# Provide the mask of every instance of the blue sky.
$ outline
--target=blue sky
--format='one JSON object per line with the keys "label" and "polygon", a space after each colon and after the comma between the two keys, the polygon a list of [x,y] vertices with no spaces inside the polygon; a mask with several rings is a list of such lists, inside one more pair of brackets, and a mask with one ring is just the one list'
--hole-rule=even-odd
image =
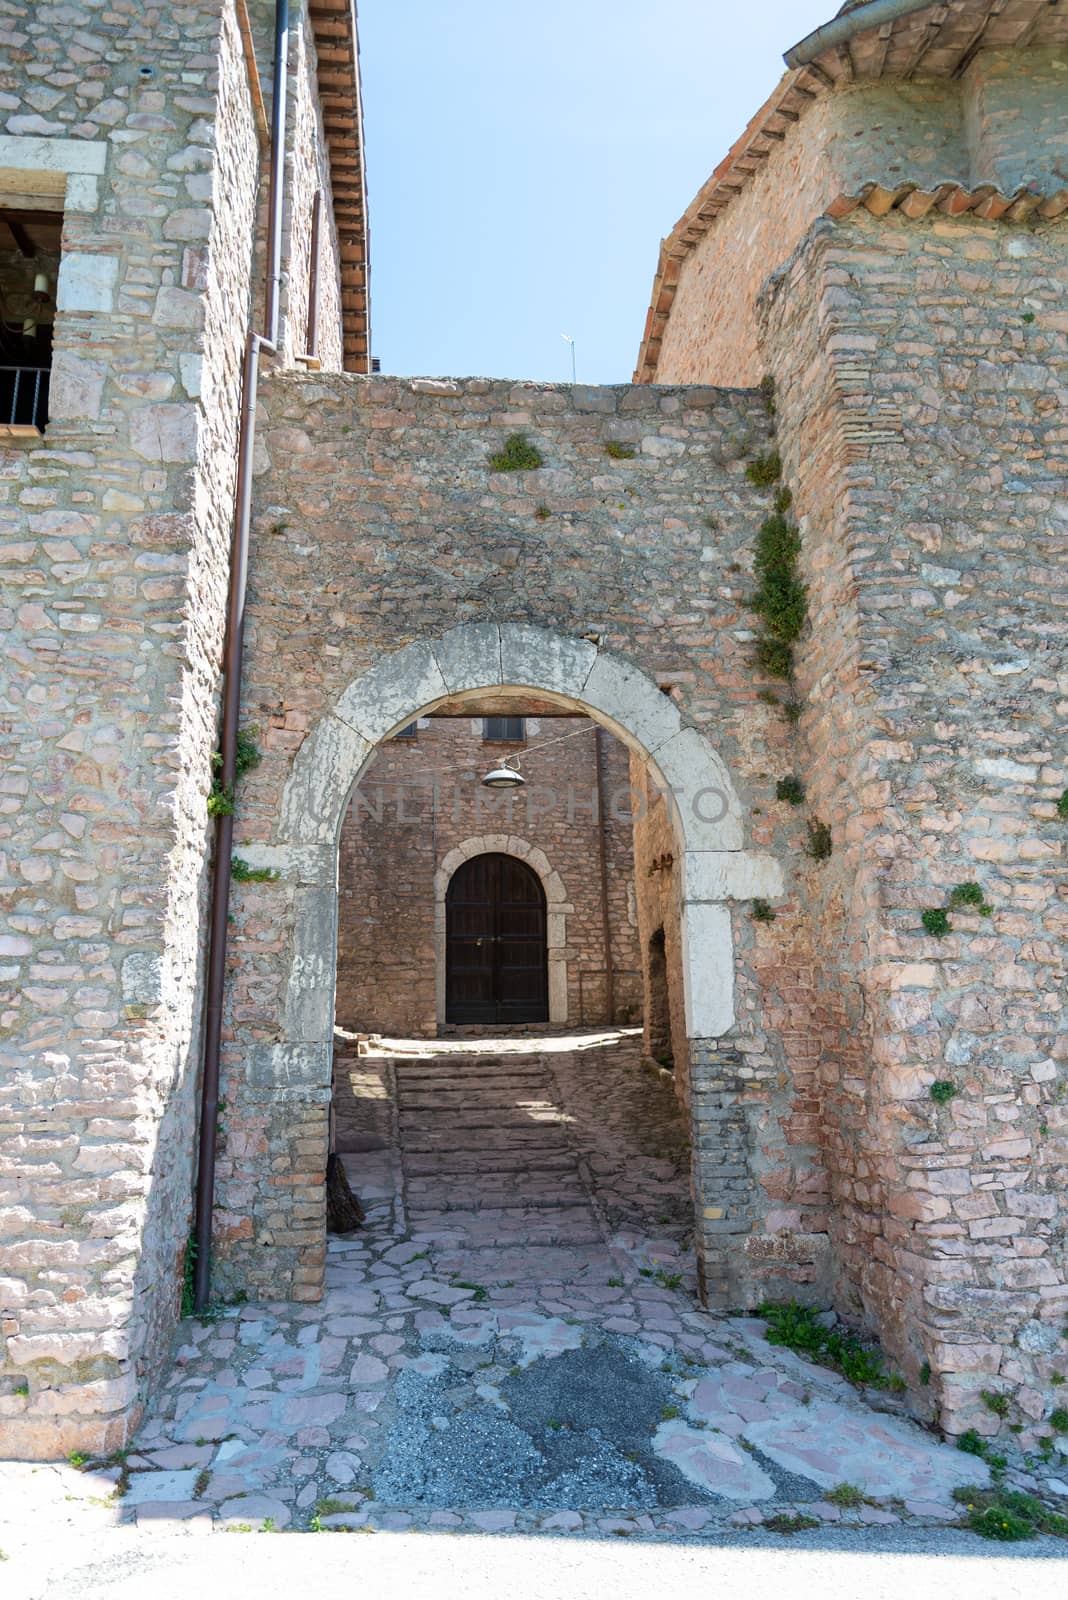
{"label": "blue sky", "polygon": [[560,332],[576,339],[579,381],[628,382],[641,338],[659,242],[778,81],[784,50],[838,9],[836,0],[671,0],[540,0],[530,7],[503,0],[359,0],[371,228],[373,349],[385,372],[498,376],[563,382],[570,378],[570,354]]}

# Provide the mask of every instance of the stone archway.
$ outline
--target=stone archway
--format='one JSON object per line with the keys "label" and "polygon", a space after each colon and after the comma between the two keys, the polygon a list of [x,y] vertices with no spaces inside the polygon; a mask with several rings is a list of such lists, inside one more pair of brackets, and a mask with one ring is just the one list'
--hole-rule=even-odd
{"label": "stone archway", "polygon": [[444,856],[435,875],[434,887],[436,1013],[439,1026],[446,1021],[446,895],[451,878],[463,863],[479,855],[493,853],[511,855],[521,860],[537,874],[545,893],[548,967],[548,1004],[550,1025],[565,1025],[568,1019],[567,993],[566,918],[573,910],[561,879],[541,849],[514,835],[475,835],[463,841]]}
{"label": "stone archway", "polygon": [[[473,623],[391,652],[349,684],[303,741],[284,787],[275,843],[243,848],[251,864],[274,867],[289,884],[292,921],[284,951],[275,1039],[252,1046],[247,1068],[253,1093],[280,1104],[264,1120],[285,1126],[287,1098],[329,1099],[333,1047],[338,838],[348,800],[379,742],[444,703],[487,692],[520,700],[531,693],[596,719],[642,759],[669,804],[676,834],[685,1021],[691,1060],[692,1173],[699,1263],[706,1298],[721,1305],[739,1302],[746,1266],[737,1245],[753,1228],[758,1213],[744,1098],[752,1073],[727,1039],[735,1023],[735,985],[730,901],[780,897],[783,873],[774,858],[745,850],[741,802],[723,762],[701,730],[684,722],[678,706],[634,663],[591,642],[523,623]],[[278,1216],[276,1191],[269,1200]]]}

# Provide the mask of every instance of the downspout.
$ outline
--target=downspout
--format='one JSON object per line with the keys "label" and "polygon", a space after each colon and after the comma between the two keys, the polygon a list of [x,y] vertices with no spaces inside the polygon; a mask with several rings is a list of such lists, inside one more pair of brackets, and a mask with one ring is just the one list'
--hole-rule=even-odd
{"label": "downspout", "polygon": [[598,723],[595,729],[596,771],[598,800],[600,885],[602,926],[605,960],[606,1022],[611,1026],[615,1016],[615,977],[612,951],[607,856],[607,835],[608,821],[606,807],[606,789],[604,779],[604,731]]}
{"label": "downspout", "polygon": [[[264,334],[248,329],[243,366],[238,443],[238,460],[227,616],[223,658],[223,697],[219,781],[224,792],[232,794],[235,785],[250,524],[256,410],[260,354],[276,354],[279,322],[289,19],[288,0],[276,0],[269,156],[269,189]],[[211,1256],[223,1000],[225,980],[233,834],[233,814],[217,817],[212,886],[202,1074],[196,1206],[195,1312],[202,1313],[209,1304],[211,1284]]]}
{"label": "downspout", "polygon": [[869,3],[839,16],[817,29],[785,53],[784,60],[788,68],[795,69],[808,65],[826,50],[846,43],[858,34],[898,20],[918,11],[934,7],[935,0],[869,0]]}

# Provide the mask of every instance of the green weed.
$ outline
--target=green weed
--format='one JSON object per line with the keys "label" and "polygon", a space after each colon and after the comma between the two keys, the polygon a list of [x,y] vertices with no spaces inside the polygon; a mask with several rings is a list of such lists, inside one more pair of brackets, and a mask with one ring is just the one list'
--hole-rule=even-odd
{"label": "green weed", "polygon": [[846,1330],[823,1328],[812,1308],[794,1301],[779,1304],[765,1303],[758,1308],[758,1314],[766,1319],[768,1327],[765,1337],[769,1343],[783,1346],[808,1355],[821,1364],[839,1371],[852,1383],[888,1389],[896,1387],[894,1377],[883,1371],[881,1355],[877,1349],[864,1343],[856,1334]]}
{"label": "green weed", "polygon": [[540,451],[527,438],[525,434],[519,433],[509,437],[500,451],[490,456],[489,463],[492,470],[499,472],[512,472],[536,470],[544,464],[544,459]]}
{"label": "green weed", "polygon": [[971,909],[981,916],[986,917],[993,916],[993,907],[988,904],[981,886],[972,880],[958,885],[953,889],[949,897],[949,909]]}
{"label": "green weed", "polygon": [[237,855],[231,857],[231,874],[234,881],[240,883],[263,883],[278,882],[280,875],[276,870],[264,867],[256,868],[252,867],[248,861]]}
{"label": "green weed", "polygon": [[802,1531],[820,1526],[819,1520],[800,1513],[780,1513],[770,1518],[766,1519],[763,1525],[766,1529],[784,1536],[791,1536]]}
{"label": "green weed", "polygon": [[757,456],[746,466],[745,473],[748,480],[755,488],[769,488],[780,479],[782,471],[782,465],[779,453],[775,450]]}
{"label": "green weed", "polygon": [[844,1509],[854,1509],[864,1503],[864,1495],[858,1487],[847,1482],[843,1482],[825,1493],[823,1498],[828,1502]]}
{"label": "green weed", "polygon": [[818,819],[811,819],[808,823],[808,840],[806,846],[806,853],[814,860],[820,861],[828,859],[832,855],[833,841],[830,826]]}

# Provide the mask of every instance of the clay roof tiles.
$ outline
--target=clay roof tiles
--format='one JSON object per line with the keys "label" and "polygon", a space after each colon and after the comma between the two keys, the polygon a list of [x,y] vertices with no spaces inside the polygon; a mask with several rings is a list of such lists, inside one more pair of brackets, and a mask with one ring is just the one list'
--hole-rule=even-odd
{"label": "clay roof tiles", "polygon": [[[863,29],[863,17],[857,17],[859,32],[846,43],[823,51],[808,64],[788,71],[662,243],[643,339],[634,381],[654,381],[660,346],[683,261],[813,101],[825,93],[854,82],[960,75],[980,48],[1068,46],[1068,6],[1050,4],[1048,0],[947,0],[924,7],[894,21]],[[931,205],[947,210],[946,189],[952,189],[959,211],[980,210],[983,200],[968,206],[961,198],[970,191],[961,183],[942,185]],[[842,217],[863,203],[870,211],[872,185],[867,198],[843,196],[834,202]],[[1012,210],[1030,203],[1020,195],[1010,198],[1000,212],[991,198],[988,212],[1012,219]],[[925,214],[917,197],[907,206],[903,198],[886,207],[910,216]],[[863,12],[868,0],[852,0],[839,13]],[[1035,209],[1057,197],[1037,196]],[[919,185],[902,186],[918,197]]]}

